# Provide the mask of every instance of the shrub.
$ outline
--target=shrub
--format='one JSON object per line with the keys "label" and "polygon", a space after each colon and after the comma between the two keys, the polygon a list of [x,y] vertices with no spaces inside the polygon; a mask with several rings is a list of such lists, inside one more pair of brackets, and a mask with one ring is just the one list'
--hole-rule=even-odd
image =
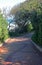
{"label": "shrub", "polygon": [[5,19],[5,17],[4,19],[2,14],[0,14],[0,41],[3,42],[4,40],[8,38],[8,34],[7,25],[8,25]]}
{"label": "shrub", "polygon": [[37,13],[37,17],[36,15],[37,19],[36,17],[37,21],[36,22],[35,21],[36,25],[34,23],[35,27],[35,33],[32,38],[34,42],[35,41],[39,46],[42,46],[42,11],[41,13]]}

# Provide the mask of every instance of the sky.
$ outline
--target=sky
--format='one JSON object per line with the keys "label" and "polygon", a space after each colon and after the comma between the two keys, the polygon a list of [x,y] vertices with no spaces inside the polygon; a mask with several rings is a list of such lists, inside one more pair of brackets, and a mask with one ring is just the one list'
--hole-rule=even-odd
{"label": "sky", "polygon": [[16,5],[25,1],[26,0],[0,0],[0,6],[1,10],[3,8],[9,8],[10,7],[11,8]]}

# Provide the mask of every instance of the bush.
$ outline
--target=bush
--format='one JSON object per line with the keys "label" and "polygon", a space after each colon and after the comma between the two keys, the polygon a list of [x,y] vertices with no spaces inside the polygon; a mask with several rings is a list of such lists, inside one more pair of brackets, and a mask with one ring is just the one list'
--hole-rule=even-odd
{"label": "bush", "polygon": [[33,29],[32,23],[30,21],[27,25],[27,32],[31,32]]}
{"label": "bush", "polygon": [[7,25],[8,25],[5,19],[5,17],[4,19],[2,14],[0,14],[0,42],[4,42],[4,40],[8,38],[8,34]]}
{"label": "bush", "polygon": [[39,46],[42,46],[42,18],[41,14],[42,16],[42,12],[38,17],[38,21],[37,19],[38,22],[35,29],[35,33],[32,38],[34,42],[35,41]]}
{"label": "bush", "polygon": [[42,47],[42,23],[40,23],[39,26],[38,37],[38,41],[40,46],[41,45]]}
{"label": "bush", "polygon": [[11,31],[10,33],[9,31],[9,36],[12,37],[16,37],[20,35],[18,32],[15,32]]}

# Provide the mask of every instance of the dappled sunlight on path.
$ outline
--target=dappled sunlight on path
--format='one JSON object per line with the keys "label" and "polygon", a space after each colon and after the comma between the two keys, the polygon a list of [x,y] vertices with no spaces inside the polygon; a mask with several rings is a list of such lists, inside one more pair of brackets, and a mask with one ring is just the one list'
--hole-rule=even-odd
{"label": "dappled sunlight on path", "polygon": [[42,65],[42,57],[37,53],[33,47],[32,43],[31,38],[30,39],[31,33],[30,35],[28,34],[25,36],[14,38],[10,38],[6,40],[2,47],[0,47],[0,65]]}
{"label": "dappled sunlight on path", "polygon": [[12,62],[6,62],[2,60],[0,64],[5,65],[12,65]]}
{"label": "dappled sunlight on path", "polygon": [[5,62],[3,59],[0,63],[2,65],[27,65],[29,64],[25,61],[21,61],[13,62]]}
{"label": "dappled sunlight on path", "polygon": [[10,44],[8,43],[16,42],[20,42],[30,40],[30,38],[10,38],[6,40],[5,43]]}
{"label": "dappled sunlight on path", "polygon": [[[9,52],[11,52],[11,51],[9,51],[9,48],[10,48],[10,44],[12,44],[13,43],[14,44],[15,41],[16,43],[19,42],[19,43],[21,42],[21,43],[25,41],[30,40],[30,38],[25,38],[26,37],[10,38],[6,40],[4,46],[0,47],[0,54],[4,55],[3,54],[6,54],[7,55]],[[27,61],[15,61],[15,62],[13,61],[13,62],[12,61],[6,61],[2,57],[0,57],[0,65],[27,65]],[[7,46],[5,46],[5,44],[9,44],[9,48]],[[18,46],[17,49],[18,49]],[[14,45],[13,45],[14,46]],[[0,55],[1,56],[1,55]]]}
{"label": "dappled sunlight on path", "polygon": [[1,46],[3,47],[0,47],[0,65],[4,65],[11,64],[11,62],[5,62],[2,55],[7,54],[9,53],[8,48],[4,47],[6,46]]}
{"label": "dappled sunlight on path", "polygon": [[2,46],[1,48],[0,46],[0,54],[7,54],[8,53],[8,49],[6,47]]}

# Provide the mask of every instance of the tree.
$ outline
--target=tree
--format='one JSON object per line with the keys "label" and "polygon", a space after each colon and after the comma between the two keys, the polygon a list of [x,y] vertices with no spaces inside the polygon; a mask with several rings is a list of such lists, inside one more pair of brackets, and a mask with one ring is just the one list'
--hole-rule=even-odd
{"label": "tree", "polygon": [[[38,10],[32,11],[31,14],[32,15],[31,18],[32,23],[35,29],[35,35],[33,35],[34,37],[33,38],[35,39],[33,39],[37,44],[38,42],[38,45],[42,46],[42,5],[40,4],[38,8]],[[41,6],[40,7],[40,5],[41,5]]]}
{"label": "tree", "polygon": [[30,15],[29,11],[27,10],[21,10],[23,11],[18,11],[15,15],[15,20],[19,27],[19,31],[24,29],[26,22],[27,22]]}

